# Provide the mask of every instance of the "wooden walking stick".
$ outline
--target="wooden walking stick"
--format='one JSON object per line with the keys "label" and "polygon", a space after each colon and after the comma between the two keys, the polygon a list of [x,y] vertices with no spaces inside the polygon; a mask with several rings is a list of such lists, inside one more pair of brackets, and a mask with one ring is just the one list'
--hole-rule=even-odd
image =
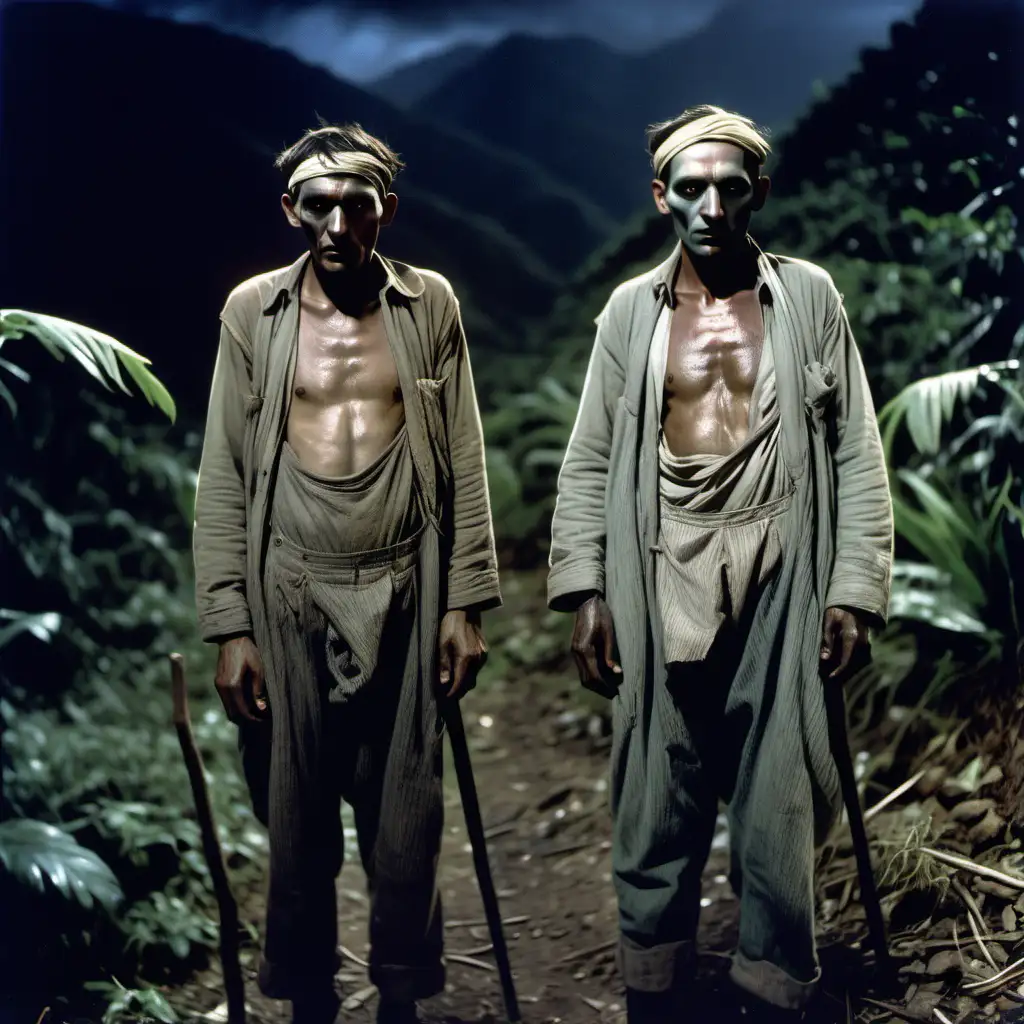
{"label": "wooden walking stick", "polygon": [[454,763],[478,881],[501,983],[508,1024],[517,1024],[521,1019],[499,907],[486,849],[486,842],[460,706],[456,700],[441,700],[442,711],[451,743]]}
{"label": "wooden walking stick", "polygon": [[876,973],[884,988],[893,985],[896,976],[889,951],[885,925],[870,857],[870,852],[849,744],[844,689],[837,680],[823,679],[830,745],[839,775],[843,799],[847,810],[860,884],[861,900],[866,916],[870,941],[876,953]]}
{"label": "wooden walking stick", "polygon": [[220,926],[220,952],[228,1007],[228,1024],[246,1024],[244,983],[239,956],[239,922],[237,906],[231,890],[215,826],[200,753],[196,745],[190,721],[183,658],[179,653],[170,654],[173,706],[172,719],[176,729],[186,765],[200,827],[204,854],[210,873],[219,910]]}

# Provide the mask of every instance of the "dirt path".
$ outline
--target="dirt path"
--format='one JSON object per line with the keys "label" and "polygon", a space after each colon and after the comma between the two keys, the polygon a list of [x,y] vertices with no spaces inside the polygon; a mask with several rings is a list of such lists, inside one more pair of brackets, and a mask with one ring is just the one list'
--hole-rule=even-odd
{"label": "dirt path", "polygon": [[[534,1024],[625,1020],[623,994],[615,966],[616,908],[610,873],[610,823],[607,786],[608,737],[599,734],[598,719],[581,709],[572,673],[533,674],[514,685],[496,672],[462,704],[496,883],[523,1017]],[[446,765],[446,826],[440,873],[449,961],[447,990],[424,1007],[459,1022],[504,1021],[500,983],[493,963],[453,768]],[[710,955],[730,950],[735,930],[735,902],[725,881],[724,834],[718,840],[706,873],[701,943]],[[349,850],[339,884],[340,942],[347,952],[365,959],[367,914],[362,874],[353,850]],[[349,1009],[344,1018],[359,1023],[373,1020],[377,997],[358,962],[346,961],[339,978]],[[205,1014],[223,1000],[219,972],[213,968],[173,995],[177,1004]],[[493,631],[500,642],[537,600],[537,580],[526,579],[509,593]],[[248,949],[247,988],[251,1020],[259,1024],[289,1020],[289,1005],[264,999],[255,987],[255,951]],[[243,906],[243,915],[259,928],[262,901],[251,899]]]}

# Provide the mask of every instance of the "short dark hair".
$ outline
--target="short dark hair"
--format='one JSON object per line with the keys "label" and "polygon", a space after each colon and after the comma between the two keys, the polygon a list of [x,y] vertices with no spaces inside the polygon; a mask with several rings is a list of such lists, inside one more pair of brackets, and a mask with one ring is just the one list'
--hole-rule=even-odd
{"label": "short dark hair", "polygon": [[[741,116],[716,105],[706,104],[699,104],[688,107],[675,118],[649,125],[646,132],[648,150],[653,162],[653,156],[660,145],[674,132],[681,127],[706,116],[713,115]],[[761,166],[753,153],[744,150],[744,167],[755,180],[759,175]],[[758,125],[757,129],[763,135],[767,135],[767,130]]]}
{"label": "short dark hair", "polygon": [[[314,155],[332,156],[346,152],[361,152],[370,154],[382,162],[388,169],[392,180],[405,165],[397,153],[384,142],[368,132],[357,121],[334,125],[320,117],[320,126],[306,131],[299,140],[279,153],[275,160],[274,165],[288,181],[294,171],[304,160]],[[298,186],[290,192],[292,200],[296,199],[298,191]]]}

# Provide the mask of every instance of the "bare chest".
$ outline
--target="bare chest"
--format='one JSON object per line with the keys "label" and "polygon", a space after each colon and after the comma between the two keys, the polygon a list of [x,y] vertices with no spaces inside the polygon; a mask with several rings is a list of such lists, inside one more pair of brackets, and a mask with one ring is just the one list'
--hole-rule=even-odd
{"label": "bare chest", "polygon": [[402,399],[397,368],[385,330],[383,316],[379,309],[367,316],[356,318],[334,311],[327,315],[304,308],[300,317],[294,384],[294,396],[316,403],[331,405],[352,401],[383,401],[389,404]]}
{"label": "bare chest", "polygon": [[754,388],[762,354],[764,333],[762,315],[756,291],[742,292],[723,300],[679,302],[672,315],[667,358],[665,388],[669,396],[684,399],[700,397],[710,391],[722,388],[736,396],[749,396]]}

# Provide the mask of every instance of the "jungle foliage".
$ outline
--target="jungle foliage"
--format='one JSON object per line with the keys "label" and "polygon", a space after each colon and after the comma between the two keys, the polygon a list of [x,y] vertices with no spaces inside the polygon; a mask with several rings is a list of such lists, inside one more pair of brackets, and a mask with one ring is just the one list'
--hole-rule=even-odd
{"label": "jungle foliage", "polygon": [[[915,379],[976,364],[1018,358],[1024,345],[1024,271],[1018,227],[1022,174],[1013,74],[1013,12],[1005,5],[979,5],[969,35],[956,28],[961,15],[940,1],[925,3],[912,23],[893,26],[891,48],[865,51],[859,71],[816,103],[780,143],[767,169],[774,186],[765,209],[756,215],[751,230],[764,249],[812,260],[829,270],[842,294],[880,407]],[[666,219],[655,214],[635,221],[620,242],[597,253],[553,313],[547,333],[509,371],[506,388],[513,393],[485,419],[495,504],[506,512],[498,522],[502,540],[519,558],[534,559],[544,554],[543,529],[554,505],[555,477],[570,432],[593,338],[593,321],[615,285],[654,266],[674,245]],[[912,456],[913,447],[902,438],[890,452],[897,465]]]}
{"label": "jungle foliage", "polygon": [[[171,725],[167,654],[182,649],[195,687],[193,719],[233,880],[251,881],[265,853],[238,771],[233,732],[209,691],[213,654],[195,641],[190,538],[200,437],[179,425],[173,437],[142,403],[121,401],[126,376],[169,417],[174,403],[138,357],[95,332],[31,314],[4,314],[0,371],[0,542],[2,546],[0,632],[4,782],[0,831],[0,900],[19,927],[0,936],[0,971],[50,994],[97,982],[111,1022],[139,1013],[170,1020],[174,1013],[148,985],[172,978],[199,962],[215,942],[214,909],[184,768]],[[1014,568],[1024,563],[1022,523],[1024,288],[1018,221],[1022,171],[1010,74],[1012,34],[998,5],[980,5],[967,34],[940,3],[926,3],[913,23],[894,30],[891,49],[866,53],[861,71],[816,104],[779,146],[774,195],[754,226],[764,248],[818,261],[832,273],[845,299],[880,409],[900,536],[893,616],[928,634],[950,663],[988,663],[1000,677],[1019,678],[1024,604]],[[534,566],[543,561],[558,469],[575,415],[597,315],[614,284],[650,267],[671,249],[666,222],[641,217],[618,242],[596,254],[538,335],[517,355],[478,368],[491,384],[485,419],[494,524],[511,563]],[[558,659],[552,617],[521,623],[493,663],[525,671],[540,657]],[[56,366],[50,355],[62,353],[81,365]],[[953,669],[940,677],[950,687],[959,677]]]}
{"label": "jungle foliage", "polygon": [[[0,895],[10,922],[0,941],[0,972],[50,995],[101,977],[110,1021],[130,1006],[158,1006],[158,993],[124,988],[109,979],[164,978],[196,962],[216,942],[215,911],[179,745],[169,725],[170,696],[164,655],[195,634],[188,532],[194,498],[197,437],[187,437],[184,457],[167,448],[164,429],[98,392],[94,384],[131,394],[122,372],[170,420],[175,404],[144,358],[106,335],[56,318],[15,310],[0,312],[0,397],[4,397],[4,463],[0,486],[0,526],[4,554],[0,665],[4,781],[0,830]],[[264,851],[236,768],[230,735],[217,713],[200,715],[194,727],[205,756],[227,855],[242,874]],[[53,365],[51,356],[76,363],[72,373]],[[5,983],[5,997],[18,999],[17,985]],[[39,1013],[28,991],[24,1008]],[[210,667],[203,651],[193,661]]]}

